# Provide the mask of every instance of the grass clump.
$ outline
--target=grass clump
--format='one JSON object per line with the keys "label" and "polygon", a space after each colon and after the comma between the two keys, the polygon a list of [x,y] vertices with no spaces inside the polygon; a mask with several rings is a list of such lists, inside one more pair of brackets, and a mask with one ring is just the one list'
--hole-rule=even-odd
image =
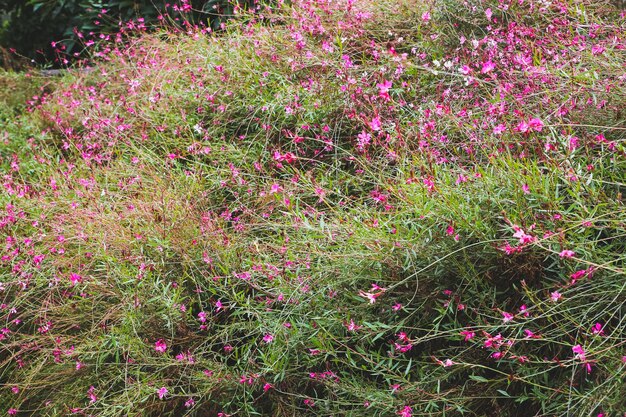
{"label": "grass clump", "polygon": [[[436,0],[430,2],[296,1],[230,22],[219,36],[196,31],[144,35],[125,44],[102,44],[92,70],[67,74],[42,87],[30,81],[2,96],[5,144],[0,150],[3,179],[0,227],[3,242],[0,271],[0,411],[10,415],[189,416],[263,415],[490,416],[619,415],[624,411],[624,260],[625,95],[623,61],[625,19],[609,2],[463,2]],[[3,73],[1,83],[22,83],[23,76]]]}

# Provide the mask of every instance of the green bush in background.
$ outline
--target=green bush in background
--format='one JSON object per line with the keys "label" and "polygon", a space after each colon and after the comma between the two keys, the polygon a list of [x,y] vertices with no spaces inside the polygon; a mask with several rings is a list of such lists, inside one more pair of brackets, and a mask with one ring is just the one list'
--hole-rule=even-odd
{"label": "green bush in background", "polygon": [[137,26],[123,24],[138,19],[139,27],[148,29],[155,26],[166,16],[168,22],[183,25],[187,23],[209,27],[215,31],[225,19],[232,15],[235,7],[253,8],[261,1],[257,0],[177,0],[173,1],[151,0],[0,0],[0,47],[4,50],[0,62],[4,67],[8,66],[11,55],[25,58],[33,63],[61,66],[84,55],[85,43],[90,41],[100,39],[100,35],[117,32],[121,29],[136,29]]}

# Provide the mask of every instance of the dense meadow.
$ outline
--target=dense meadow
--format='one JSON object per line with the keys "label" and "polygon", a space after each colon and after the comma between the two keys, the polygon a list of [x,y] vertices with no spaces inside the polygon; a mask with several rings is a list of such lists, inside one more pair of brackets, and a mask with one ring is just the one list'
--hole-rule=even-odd
{"label": "dense meadow", "polygon": [[626,408],[626,13],[608,0],[293,0],[238,13],[217,32],[190,25],[143,31],[141,21],[130,22],[120,34],[84,43],[91,57],[88,65],[51,78],[35,70],[0,75],[0,416],[496,416],[624,416]]}

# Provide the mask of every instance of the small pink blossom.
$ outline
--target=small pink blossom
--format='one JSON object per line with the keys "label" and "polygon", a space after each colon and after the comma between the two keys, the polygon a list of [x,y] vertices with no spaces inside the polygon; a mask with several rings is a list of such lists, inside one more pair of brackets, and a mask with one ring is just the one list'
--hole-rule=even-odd
{"label": "small pink blossom", "polygon": [[83,278],[78,274],[74,273],[71,273],[69,279],[70,277],[70,280],[74,286],[81,282],[82,282]]}
{"label": "small pink blossom", "polygon": [[421,17],[422,21],[425,22],[429,22],[431,20],[431,16],[429,12],[424,12]]}
{"label": "small pink blossom", "polygon": [[596,323],[592,326],[591,330],[594,335],[604,336],[605,334],[603,330],[603,325],[600,323]]}
{"label": "small pink blossom", "polygon": [[368,132],[362,131],[357,137],[357,149],[360,151],[364,151],[366,147],[370,144],[371,140],[371,136]]}
{"label": "small pink blossom", "polygon": [[580,344],[578,344],[572,347],[573,354],[574,353],[576,354],[575,359],[578,359],[583,361],[586,360],[586,353]]}
{"label": "small pink blossom", "polygon": [[564,250],[560,252],[559,255],[562,258],[571,258],[575,256],[575,252],[571,250]]}
{"label": "small pink blossom", "polygon": [[270,190],[270,194],[277,193],[281,192],[282,191],[282,187],[280,185],[275,183],[275,184],[272,185]]}
{"label": "small pink blossom", "polygon": [[166,387],[162,387],[158,389],[157,392],[159,399],[163,400],[168,393],[168,389]]}
{"label": "small pink blossom", "polygon": [[502,312],[503,318],[503,322],[506,323],[507,323],[513,320],[515,316],[507,312]]}
{"label": "small pink blossom", "polygon": [[497,124],[493,129],[493,134],[495,135],[499,135],[506,131],[507,129],[506,125],[504,124]]}
{"label": "small pink blossom", "polygon": [[410,406],[406,406],[404,407],[395,414],[399,415],[401,417],[412,417],[412,409]]}
{"label": "small pink blossom", "polygon": [[274,340],[274,336],[273,335],[268,333],[264,335],[263,340],[264,342],[269,344],[270,343]]}
{"label": "small pink blossom", "polygon": [[557,302],[558,301],[562,298],[562,294],[557,291],[553,291],[555,292],[551,292],[550,297],[553,302]]}
{"label": "small pink blossom", "polygon": [[386,101],[390,100],[389,91],[392,86],[392,81],[386,80],[382,83],[378,83],[377,86],[379,90],[379,97],[383,98]]}
{"label": "small pink blossom", "polygon": [[382,126],[380,119],[377,115],[376,117],[375,117],[371,120],[369,124],[370,128],[374,131],[380,131]]}
{"label": "small pink blossom", "polygon": [[604,53],[605,49],[602,45],[595,44],[597,45],[593,45],[591,50],[593,55],[599,55]]}
{"label": "small pink blossom", "polygon": [[464,330],[459,333],[463,336],[464,336],[464,341],[468,341],[474,338],[475,336],[475,332],[473,331],[468,330]]}
{"label": "small pink blossom", "polygon": [[436,360],[436,362],[440,365],[444,367],[449,367],[456,364],[456,363],[451,360],[451,359],[447,359],[443,361],[439,360]]}
{"label": "small pink blossom", "polygon": [[525,121],[522,121],[517,125],[516,130],[519,131],[521,133],[526,133],[528,132],[530,128],[529,124]]}
{"label": "small pink blossom", "polygon": [[533,236],[525,233],[521,228],[517,226],[513,226],[514,230],[516,230],[516,231],[513,235],[513,237],[518,238],[521,245],[525,244],[533,242],[533,241],[537,239]]}
{"label": "small pink blossom", "polygon": [[535,131],[540,132],[542,131],[544,125],[542,121],[540,119],[536,118],[533,118],[529,120],[528,125],[529,128]]}
{"label": "small pink blossom", "polygon": [[349,323],[346,326],[348,331],[353,332],[357,331],[363,327],[358,325],[353,321],[355,320],[351,319]]}
{"label": "small pink blossom", "polygon": [[487,61],[482,64],[481,73],[484,74],[488,73],[495,69],[496,67],[495,62],[494,64],[491,60]]}
{"label": "small pink blossom", "polygon": [[155,342],[155,351],[159,353],[165,353],[167,349],[167,345],[165,341],[162,339],[160,339]]}

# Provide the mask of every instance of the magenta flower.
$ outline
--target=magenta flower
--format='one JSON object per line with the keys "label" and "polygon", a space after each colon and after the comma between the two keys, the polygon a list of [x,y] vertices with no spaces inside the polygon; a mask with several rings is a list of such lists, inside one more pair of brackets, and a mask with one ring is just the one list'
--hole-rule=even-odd
{"label": "magenta flower", "polygon": [[559,291],[555,291],[550,294],[551,301],[556,302],[560,300],[562,296],[563,295],[558,292]]}
{"label": "magenta flower", "polygon": [[513,320],[515,316],[507,312],[502,312],[503,318],[503,322],[506,323],[507,323]]}
{"label": "magenta flower", "polygon": [[166,387],[162,387],[158,389],[157,392],[158,395],[161,400],[165,398],[165,397],[168,393],[168,389]]}
{"label": "magenta flower", "polygon": [[603,330],[603,326],[602,324],[598,322],[593,325],[591,329],[593,334],[595,335],[604,336],[605,334]]}
{"label": "magenta flower", "polygon": [[374,131],[380,131],[382,126],[380,119],[377,115],[376,117],[373,118],[369,124],[370,128]]}
{"label": "magenta flower", "polygon": [[406,406],[396,413],[397,414],[401,417],[412,417],[412,409],[410,406]]}
{"label": "magenta flower", "polygon": [[564,250],[560,252],[559,256],[562,258],[571,258],[575,256],[575,252],[571,250]]}
{"label": "magenta flower", "polygon": [[389,90],[392,86],[392,82],[388,80],[385,80],[382,84],[378,82],[377,86],[379,90],[379,97],[384,99],[386,101],[390,101]]}
{"label": "magenta flower", "polygon": [[488,73],[495,69],[496,67],[495,63],[489,60],[489,61],[484,62],[481,69],[481,73],[484,74]]}
{"label": "magenta flower", "polygon": [[167,345],[165,341],[162,339],[160,339],[155,342],[155,351],[159,353],[165,353],[167,349]]}
{"label": "magenta flower", "polygon": [[586,358],[586,353],[580,344],[578,344],[572,347],[573,354],[574,353],[576,354],[575,358],[584,361]]}
{"label": "magenta flower", "polygon": [[540,119],[536,118],[532,118],[528,123],[528,127],[533,130],[539,132],[541,132],[544,125],[542,121]]}
{"label": "magenta flower", "polygon": [[73,273],[71,273],[69,279],[70,277],[70,280],[74,286],[81,282],[82,282],[82,278],[79,274]]}
{"label": "magenta flower", "polygon": [[274,336],[273,335],[268,333],[264,335],[263,340],[264,342],[269,344],[270,343],[274,340]]}
{"label": "magenta flower", "polygon": [[474,331],[466,330],[464,330],[459,333],[463,336],[464,336],[464,341],[468,341],[475,337],[475,335],[476,335]]}
{"label": "magenta flower", "polygon": [[353,321],[355,320],[351,319],[349,323],[346,326],[348,331],[353,332],[357,331],[363,327],[358,325]]}

